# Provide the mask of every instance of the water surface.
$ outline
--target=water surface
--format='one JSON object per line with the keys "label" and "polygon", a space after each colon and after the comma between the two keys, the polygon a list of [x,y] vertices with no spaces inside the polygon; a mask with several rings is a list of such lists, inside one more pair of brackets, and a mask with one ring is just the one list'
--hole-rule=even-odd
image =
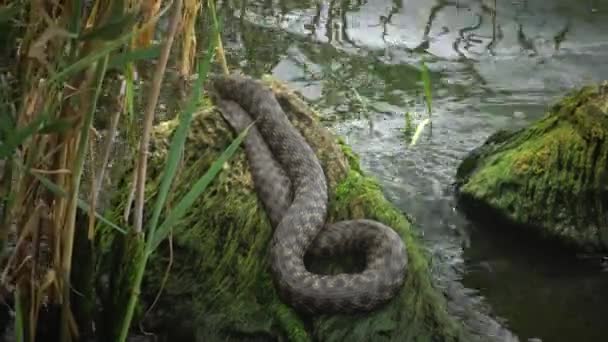
{"label": "water surface", "polygon": [[[486,224],[474,224],[455,209],[452,187],[457,166],[464,156],[497,130],[522,127],[539,118],[548,106],[570,89],[608,78],[608,3],[597,1],[556,0],[514,1],[441,1],[421,0],[399,1],[374,0],[370,1],[253,1],[223,5],[220,9],[225,16],[224,43],[232,63],[255,77],[268,72],[301,92],[323,116],[326,125],[345,139],[361,157],[362,167],[379,179],[389,200],[413,217],[433,258],[434,279],[449,297],[452,310],[485,339],[512,340],[515,334],[522,341],[533,338],[549,341],[597,341],[608,339],[608,295],[600,292],[608,287],[608,275],[597,261],[584,262],[540,245],[524,236],[500,233]],[[432,130],[425,130],[415,147],[408,146],[410,136],[403,133],[406,113],[410,113],[414,125],[426,116],[421,89],[420,64],[424,59],[432,73],[433,93]],[[471,310],[479,314],[472,319]]]}

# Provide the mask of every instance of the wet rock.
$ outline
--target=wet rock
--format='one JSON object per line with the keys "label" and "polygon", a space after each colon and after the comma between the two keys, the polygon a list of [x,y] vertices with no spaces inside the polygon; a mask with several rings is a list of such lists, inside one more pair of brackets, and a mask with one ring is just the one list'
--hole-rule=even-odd
{"label": "wet rock", "polygon": [[[272,229],[256,196],[243,151],[239,151],[196,202],[188,215],[173,228],[172,244],[164,243],[148,264],[141,298],[144,309],[156,302],[154,308],[141,323],[146,330],[168,339],[196,341],[375,341],[384,340],[407,341],[469,341],[460,321],[448,314],[446,299],[432,283],[428,259],[407,218],[387,201],[376,182],[363,174],[359,167],[357,156],[344,144],[319,124],[318,115],[310,110],[301,99],[276,82],[270,82],[280,103],[294,125],[302,134],[316,153],[325,171],[331,195],[329,221],[360,217],[375,219],[391,226],[402,236],[407,247],[409,264],[406,282],[401,292],[388,304],[371,313],[356,315],[324,315],[313,317],[300,315],[279,300],[269,273],[267,247],[272,235]],[[183,161],[168,203],[176,203],[204,173],[235,136],[216,109],[207,107],[194,116],[184,152]],[[151,152],[148,169],[149,178],[148,203],[153,203],[169,145],[169,139],[177,126],[177,121],[169,121],[156,126],[151,144]],[[320,271],[352,271],[353,260],[311,260],[311,268]],[[129,194],[131,175],[128,171],[124,177],[124,188],[116,198],[116,203],[124,203]],[[118,221],[123,211],[118,204],[115,216]],[[106,239],[99,249],[112,245],[111,239]],[[162,296],[155,302],[156,295],[162,288]]]}
{"label": "wet rock", "polygon": [[544,117],[526,128],[515,131],[500,131],[489,137],[484,144],[470,153],[458,168],[456,186],[461,207],[473,218],[490,218],[492,222],[511,227],[516,226],[536,233],[541,237],[557,240],[577,249],[589,251],[608,251],[608,82],[601,85],[588,86],[569,94],[551,108]]}

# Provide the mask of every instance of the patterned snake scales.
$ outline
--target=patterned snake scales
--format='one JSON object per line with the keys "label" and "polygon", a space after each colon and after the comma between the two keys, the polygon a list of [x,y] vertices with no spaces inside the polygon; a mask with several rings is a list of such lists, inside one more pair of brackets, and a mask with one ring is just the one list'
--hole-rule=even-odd
{"label": "patterned snake scales", "polygon": [[[244,76],[214,76],[210,79],[217,106],[234,130],[240,132],[256,118],[256,123],[249,132],[244,144],[257,193],[264,206],[274,231],[270,247],[270,263],[275,285],[281,299],[299,311],[309,313],[350,313],[370,311],[387,302],[395,296],[404,283],[407,264],[407,254],[403,241],[393,229],[378,222],[364,219],[345,221],[325,225],[328,203],[327,185],[324,172],[312,149],[290,122],[271,90],[260,82]],[[321,275],[312,273],[305,268],[304,255],[325,256],[344,253],[350,251],[365,251],[367,266],[362,272],[354,274]]]}

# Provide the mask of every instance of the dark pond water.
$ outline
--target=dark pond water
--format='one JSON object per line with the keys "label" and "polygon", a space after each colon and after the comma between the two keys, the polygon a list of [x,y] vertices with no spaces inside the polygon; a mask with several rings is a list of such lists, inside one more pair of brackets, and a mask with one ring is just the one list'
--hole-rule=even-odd
{"label": "dark pond water", "polygon": [[[496,340],[589,341],[608,341],[608,291],[608,274],[595,262],[582,261],[544,247],[524,236],[504,234],[490,228],[491,224],[474,224],[456,210],[451,186],[459,160],[497,129],[521,127],[540,117],[546,107],[570,89],[588,83],[608,79],[608,3],[588,0],[450,1],[431,0],[389,1],[271,1],[227,2],[219,8],[225,17],[224,43],[232,63],[251,75],[271,74],[298,90],[324,115],[326,125],[344,138],[361,157],[364,169],[379,179],[391,201],[413,217],[433,258],[435,280],[450,298],[452,310],[486,340]],[[417,144],[411,148],[403,131],[406,113],[411,111],[414,125],[421,121],[425,112],[421,91],[420,64],[424,58],[430,70],[433,87],[432,131],[426,129]]]}

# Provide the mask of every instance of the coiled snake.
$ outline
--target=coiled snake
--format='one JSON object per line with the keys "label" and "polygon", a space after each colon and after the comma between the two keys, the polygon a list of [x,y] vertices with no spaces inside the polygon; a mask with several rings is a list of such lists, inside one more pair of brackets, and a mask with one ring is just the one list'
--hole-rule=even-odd
{"label": "coiled snake", "polygon": [[[260,82],[247,77],[234,75],[226,76],[214,75],[210,77],[216,104],[233,129],[239,132],[256,120],[244,143],[246,152],[257,193],[264,206],[274,230],[270,248],[270,263],[274,281],[280,298],[299,311],[310,313],[351,313],[372,310],[385,303],[397,294],[404,282],[407,264],[407,256],[404,244],[399,235],[391,228],[376,221],[364,219],[344,221],[325,225],[328,205],[327,183],[322,167],[311,147],[292,125],[271,90]],[[329,275],[314,274],[307,270],[304,263],[304,254],[323,256],[355,251],[365,251],[366,267],[361,273]]]}

